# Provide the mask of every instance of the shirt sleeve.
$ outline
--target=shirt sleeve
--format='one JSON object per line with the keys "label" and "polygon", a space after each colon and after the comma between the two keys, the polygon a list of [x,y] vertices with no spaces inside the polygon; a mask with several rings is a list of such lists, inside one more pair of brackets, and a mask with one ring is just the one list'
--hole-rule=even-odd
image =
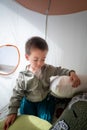
{"label": "shirt sleeve", "polygon": [[69,75],[69,74],[71,70],[65,68],[59,67],[55,67],[51,65],[49,65],[48,68],[48,73],[50,76],[54,76],[59,75],[60,76],[65,75]]}
{"label": "shirt sleeve", "polygon": [[20,107],[20,102],[24,96],[24,94],[25,96],[24,91],[25,93],[24,88],[25,85],[23,75],[24,74],[20,73],[17,80],[16,79],[16,84],[14,89],[13,90],[13,94],[10,100],[9,107],[8,106],[9,110],[8,116],[9,115],[15,113],[19,112],[18,111],[19,105]]}

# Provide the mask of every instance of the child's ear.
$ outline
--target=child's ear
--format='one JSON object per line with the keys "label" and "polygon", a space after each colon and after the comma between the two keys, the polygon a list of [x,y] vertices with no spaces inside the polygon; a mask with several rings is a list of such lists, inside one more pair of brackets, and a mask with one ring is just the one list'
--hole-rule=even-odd
{"label": "child's ear", "polygon": [[28,61],[29,59],[29,55],[25,54],[25,57]]}

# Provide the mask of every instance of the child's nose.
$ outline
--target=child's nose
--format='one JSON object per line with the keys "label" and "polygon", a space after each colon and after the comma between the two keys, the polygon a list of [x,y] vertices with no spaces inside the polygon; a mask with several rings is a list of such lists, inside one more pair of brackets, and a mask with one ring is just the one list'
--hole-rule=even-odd
{"label": "child's nose", "polygon": [[38,65],[39,67],[43,64],[42,63],[41,61],[38,61]]}

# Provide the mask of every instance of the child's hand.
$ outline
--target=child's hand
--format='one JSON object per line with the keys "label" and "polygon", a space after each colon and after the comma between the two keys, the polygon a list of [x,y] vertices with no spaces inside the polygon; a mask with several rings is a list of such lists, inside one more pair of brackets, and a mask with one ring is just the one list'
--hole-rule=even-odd
{"label": "child's hand", "polygon": [[71,71],[73,72],[70,72],[70,78],[73,83],[72,87],[78,87],[80,84],[80,80],[78,76],[77,76],[75,72]]}
{"label": "child's hand", "polygon": [[17,114],[12,114],[8,116],[4,123],[4,129],[3,127],[4,130],[8,130],[9,126],[14,123],[15,120],[17,116]]}

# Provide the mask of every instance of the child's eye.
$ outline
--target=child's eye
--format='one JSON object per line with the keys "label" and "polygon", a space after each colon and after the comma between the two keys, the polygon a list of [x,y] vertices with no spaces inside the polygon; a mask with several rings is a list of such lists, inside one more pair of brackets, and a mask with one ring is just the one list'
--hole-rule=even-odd
{"label": "child's eye", "polygon": [[42,59],[42,61],[45,61],[45,59]]}

